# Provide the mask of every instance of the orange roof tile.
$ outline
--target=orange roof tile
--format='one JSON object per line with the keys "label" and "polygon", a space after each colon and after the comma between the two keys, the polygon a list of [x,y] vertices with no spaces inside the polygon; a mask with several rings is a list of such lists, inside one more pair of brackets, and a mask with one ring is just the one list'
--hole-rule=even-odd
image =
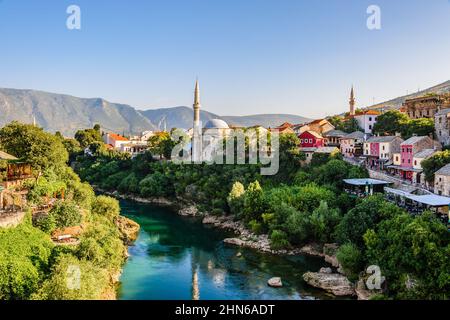
{"label": "orange roof tile", "polygon": [[109,136],[113,139],[117,141],[129,141],[128,139],[120,135],[112,133],[110,133]]}

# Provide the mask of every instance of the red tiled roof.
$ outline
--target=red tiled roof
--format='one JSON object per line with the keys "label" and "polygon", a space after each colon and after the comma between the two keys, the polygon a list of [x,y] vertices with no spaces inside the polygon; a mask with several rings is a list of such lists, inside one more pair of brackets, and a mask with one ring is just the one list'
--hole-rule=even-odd
{"label": "red tiled roof", "polygon": [[120,135],[112,133],[109,134],[110,138],[111,138],[117,141],[129,141],[128,139]]}

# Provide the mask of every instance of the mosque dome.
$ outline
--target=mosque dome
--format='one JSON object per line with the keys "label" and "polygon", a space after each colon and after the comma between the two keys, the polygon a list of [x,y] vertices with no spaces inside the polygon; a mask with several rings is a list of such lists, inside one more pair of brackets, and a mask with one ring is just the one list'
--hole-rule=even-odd
{"label": "mosque dome", "polygon": [[211,119],[206,123],[204,128],[207,129],[229,129],[229,128],[228,124],[224,121],[219,119]]}

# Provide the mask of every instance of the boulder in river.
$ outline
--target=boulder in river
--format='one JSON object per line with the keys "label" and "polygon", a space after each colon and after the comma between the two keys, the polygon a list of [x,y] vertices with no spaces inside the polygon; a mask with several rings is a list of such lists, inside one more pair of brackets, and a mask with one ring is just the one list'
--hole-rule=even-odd
{"label": "boulder in river", "polygon": [[355,294],[354,288],[351,282],[344,276],[340,274],[328,273],[322,273],[320,272],[316,273],[310,272],[306,272],[303,276],[304,281],[310,285],[314,287],[322,289],[336,296],[351,296]]}
{"label": "boulder in river", "polygon": [[238,238],[228,238],[223,240],[223,242],[226,244],[233,245],[237,246],[242,247],[246,245],[246,243],[245,241]]}
{"label": "boulder in river", "polygon": [[282,282],[280,277],[275,277],[273,278],[272,278],[268,280],[268,284],[270,287],[279,288],[283,286]]}
{"label": "boulder in river", "polygon": [[197,216],[199,211],[198,210],[196,206],[192,205],[192,206],[183,207],[183,208],[179,210],[178,214],[182,216],[190,216],[194,217]]}
{"label": "boulder in river", "polygon": [[126,245],[130,245],[134,242],[135,242],[139,234],[140,229],[140,225],[132,220],[122,216],[118,216],[115,220],[115,223],[119,230],[123,241]]}
{"label": "boulder in river", "polygon": [[321,268],[319,272],[319,273],[323,273],[330,274],[332,273],[332,269],[330,268]]}

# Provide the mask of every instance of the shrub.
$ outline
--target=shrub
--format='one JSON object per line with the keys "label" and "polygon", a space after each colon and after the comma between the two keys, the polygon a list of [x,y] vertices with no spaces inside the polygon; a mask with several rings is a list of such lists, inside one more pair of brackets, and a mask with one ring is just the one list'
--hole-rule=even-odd
{"label": "shrub", "polygon": [[82,220],[82,216],[78,208],[73,201],[58,201],[51,210],[49,214],[55,222],[57,228],[64,228],[69,227],[76,226],[80,224]]}
{"label": "shrub", "polygon": [[227,202],[230,208],[230,213],[235,214],[239,217],[242,213],[244,206],[244,201],[245,189],[243,184],[239,182],[235,182],[233,185],[231,190],[227,198]]}
{"label": "shrub", "polygon": [[253,233],[254,232],[256,234],[261,234],[263,228],[262,223],[259,222],[255,220],[251,220],[249,223],[249,226]]}
{"label": "shrub", "polygon": [[362,256],[360,251],[357,246],[351,243],[348,243],[341,246],[337,252],[336,256],[339,262],[342,266],[346,274],[350,276],[351,278],[355,279],[362,268]]}
{"label": "shrub", "polygon": [[56,221],[53,215],[40,215],[35,221],[35,227],[39,228],[39,229],[48,234],[51,234],[56,228]]}
{"label": "shrub", "polygon": [[112,220],[120,214],[120,207],[119,203],[116,199],[106,196],[99,196],[97,197],[96,197],[92,205],[92,213],[95,214],[106,217],[110,220]]}
{"label": "shrub", "polygon": [[286,233],[280,230],[274,230],[271,235],[270,239],[271,243],[271,248],[275,250],[279,250],[289,248],[290,246]]}

